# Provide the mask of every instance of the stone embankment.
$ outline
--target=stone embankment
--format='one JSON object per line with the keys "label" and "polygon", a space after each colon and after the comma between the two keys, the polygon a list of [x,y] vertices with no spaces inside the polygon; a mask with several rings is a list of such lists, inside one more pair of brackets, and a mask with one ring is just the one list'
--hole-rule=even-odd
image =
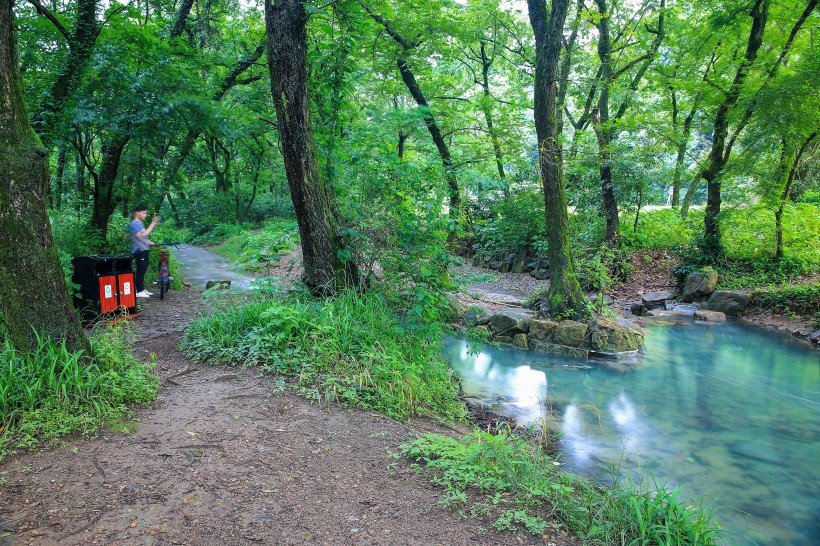
{"label": "stone embankment", "polygon": [[468,308],[464,316],[467,325],[487,330],[493,341],[510,344],[518,348],[560,357],[620,359],[635,357],[643,346],[644,330],[634,322],[624,319],[612,319],[596,317],[587,322],[568,320],[557,321],[539,317],[535,311],[512,307],[506,307],[494,313],[483,307],[473,306]]}

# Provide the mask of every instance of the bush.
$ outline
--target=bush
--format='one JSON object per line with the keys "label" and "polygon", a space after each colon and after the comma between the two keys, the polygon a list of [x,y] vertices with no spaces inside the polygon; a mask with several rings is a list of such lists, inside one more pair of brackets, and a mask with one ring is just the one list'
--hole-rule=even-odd
{"label": "bush", "polygon": [[513,198],[499,200],[490,209],[486,220],[477,222],[475,230],[477,239],[476,246],[479,255],[489,258],[508,252],[526,248],[532,250],[533,244],[546,238],[546,230],[543,194],[539,191],[529,189],[518,192]]}
{"label": "bush", "polygon": [[633,267],[630,254],[623,250],[609,249],[606,245],[596,248],[578,247],[575,253],[576,275],[582,289],[586,292],[604,292],[612,285],[628,281],[631,277]]}
{"label": "bush", "polygon": [[624,217],[621,223],[621,234],[624,246],[635,249],[664,250],[670,251],[690,242],[696,234],[702,232],[703,212],[698,210],[692,210],[686,219],[681,219],[680,209],[659,209],[651,211],[642,211],[639,217],[638,229],[633,231],[633,225],[629,217]]}
{"label": "bush", "polygon": [[38,347],[30,351],[18,351],[7,341],[0,344],[0,459],[17,449],[30,447],[53,440],[64,434],[78,433],[87,434],[93,433],[106,421],[128,415],[127,404],[148,402],[154,398],[159,387],[158,379],[150,371],[149,366],[139,363],[132,355],[124,337],[118,330],[111,330],[91,337],[93,357],[69,350],[63,342],[40,338]]}
{"label": "bush", "polygon": [[402,321],[382,295],[372,292],[363,295],[350,291],[317,302],[308,296],[291,296],[285,300],[258,295],[240,306],[237,302],[215,301],[210,313],[192,321],[182,345],[184,353],[202,361],[231,364],[258,365],[271,372],[293,378],[304,394],[314,400],[375,409],[397,419],[416,414],[427,414],[460,417],[464,414],[463,406],[456,400],[457,390],[449,368],[440,353],[439,342],[443,333],[439,326],[417,322]]}
{"label": "bush", "polygon": [[812,285],[806,284],[773,289],[766,291],[756,291],[753,295],[751,305],[758,310],[770,309],[776,312],[786,314],[792,314],[811,317],[813,322],[820,327],[820,282]]}
{"label": "bush", "polygon": [[299,240],[298,230],[296,222],[292,220],[275,220],[256,230],[233,230],[230,236],[224,238],[214,249],[217,253],[241,263],[251,270],[261,270],[263,262],[267,262],[278,259],[280,255],[291,250]]}
{"label": "bush", "polygon": [[207,230],[197,235],[191,239],[191,244],[210,246],[219,244],[234,236],[241,234],[246,231],[251,230],[252,226],[248,225],[231,223],[216,223]]}

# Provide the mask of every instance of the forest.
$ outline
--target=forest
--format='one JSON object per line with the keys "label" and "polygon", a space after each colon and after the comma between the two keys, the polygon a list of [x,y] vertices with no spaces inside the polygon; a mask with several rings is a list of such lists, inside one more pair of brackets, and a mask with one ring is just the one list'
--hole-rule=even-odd
{"label": "forest", "polygon": [[[719,289],[751,293],[750,309],[801,321],[808,337],[820,339],[820,18],[817,0],[426,0],[0,0],[0,377],[0,458],[74,432],[90,433],[158,395],[159,383],[149,364],[134,355],[127,331],[84,328],[73,306],[72,260],[79,256],[131,253],[131,212],[141,204],[160,219],[153,241],[180,241],[220,252],[259,281],[255,293],[207,300],[184,332],[179,349],[189,358],[221,365],[258,365],[311,399],[370,409],[401,421],[423,414],[464,421],[469,415],[438,346],[465,314],[456,296],[464,287],[507,273],[525,258],[550,279],[524,302],[544,319],[582,321],[623,317],[621,291],[672,288],[693,273],[719,274]],[[585,487],[563,481],[535,503],[562,505],[555,495],[584,490],[585,514],[566,508],[555,517],[575,536],[607,544],[619,533],[646,535],[614,500],[602,508]],[[682,544],[712,544],[712,523],[682,508],[672,519],[700,524]],[[271,271],[295,250],[298,274],[284,279]],[[410,458],[429,456],[438,439],[403,447]],[[637,490],[617,502],[652,504],[662,487],[647,496]],[[641,272],[650,266],[663,269],[663,283],[650,286]],[[528,515],[510,521],[509,528],[544,529]],[[468,338],[487,341],[492,330],[467,327]],[[184,288],[171,248],[172,288]],[[148,277],[156,276],[157,253],[152,251]],[[620,522],[624,527],[592,524],[597,519]]]}

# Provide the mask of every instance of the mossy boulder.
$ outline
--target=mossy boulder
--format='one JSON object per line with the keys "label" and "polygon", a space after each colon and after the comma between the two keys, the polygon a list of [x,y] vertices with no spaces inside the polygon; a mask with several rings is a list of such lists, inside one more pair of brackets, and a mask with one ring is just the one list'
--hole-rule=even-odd
{"label": "mossy boulder", "polygon": [[525,249],[517,251],[514,257],[513,262],[511,266],[511,272],[516,273],[522,273],[526,271],[526,267],[525,263],[527,258],[527,250]]}
{"label": "mossy boulder", "polygon": [[492,317],[492,313],[488,310],[482,307],[472,306],[464,313],[464,319],[466,324],[473,327],[481,325],[487,325]]}
{"label": "mossy boulder", "polygon": [[718,280],[718,275],[716,271],[708,271],[704,273],[695,272],[688,275],[685,281],[681,294],[682,301],[687,302],[700,301],[714,292],[716,288]]}
{"label": "mossy boulder", "polygon": [[528,336],[522,333],[523,334],[518,334],[514,336],[512,343],[514,347],[524,349],[529,349]]}
{"label": "mossy boulder", "polygon": [[547,319],[532,319],[529,324],[529,329],[528,334],[531,339],[546,340],[551,340],[555,331],[556,331],[560,323]]}
{"label": "mossy boulder", "polygon": [[530,339],[530,349],[540,353],[555,356],[569,358],[578,358],[585,359],[589,357],[589,352],[587,349],[563,346],[547,341],[534,339]]}
{"label": "mossy boulder", "polygon": [[588,326],[585,324],[570,320],[563,320],[558,326],[553,335],[553,342],[557,344],[569,347],[580,347],[587,332]]}
{"label": "mossy boulder", "polygon": [[516,308],[504,308],[499,313],[492,315],[489,322],[490,328],[494,334],[512,337],[520,333],[527,333],[529,329],[529,322],[536,315],[533,311]]}
{"label": "mossy boulder", "polygon": [[592,352],[599,355],[610,357],[630,356],[635,354],[643,344],[644,334],[638,329],[634,329],[610,319],[602,318],[594,318],[589,325],[590,333],[588,340],[589,347]]}
{"label": "mossy boulder", "polygon": [[750,299],[750,294],[740,291],[733,291],[717,290],[712,293],[707,302],[706,308],[710,310],[723,312],[727,315],[737,315],[745,309],[749,303]]}

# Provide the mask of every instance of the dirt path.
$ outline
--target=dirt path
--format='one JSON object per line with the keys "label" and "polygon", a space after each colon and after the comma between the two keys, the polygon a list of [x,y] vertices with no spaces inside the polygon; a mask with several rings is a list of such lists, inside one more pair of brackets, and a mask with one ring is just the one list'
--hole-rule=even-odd
{"label": "dirt path", "polygon": [[454,430],[424,421],[403,425],[371,412],[337,408],[322,409],[291,393],[278,390],[274,379],[255,370],[205,366],[189,361],[176,350],[182,325],[198,307],[198,294],[172,292],[170,301],[149,300],[133,327],[140,339],[137,351],[142,359],[154,352],[163,387],[155,404],[136,412],[138,431],[129,434],[106,431],[96,439],[67,441],[64,446],[8,458],[0,466],[0,544],[188,544],[193,545],[294,544],[580,544],[562,535],[538,537],[492,531],[492,520],[468,520],[437,504],[442,492],[413,471],[406,461],[390,457],[402,442],[425,430],[455,434]]}

